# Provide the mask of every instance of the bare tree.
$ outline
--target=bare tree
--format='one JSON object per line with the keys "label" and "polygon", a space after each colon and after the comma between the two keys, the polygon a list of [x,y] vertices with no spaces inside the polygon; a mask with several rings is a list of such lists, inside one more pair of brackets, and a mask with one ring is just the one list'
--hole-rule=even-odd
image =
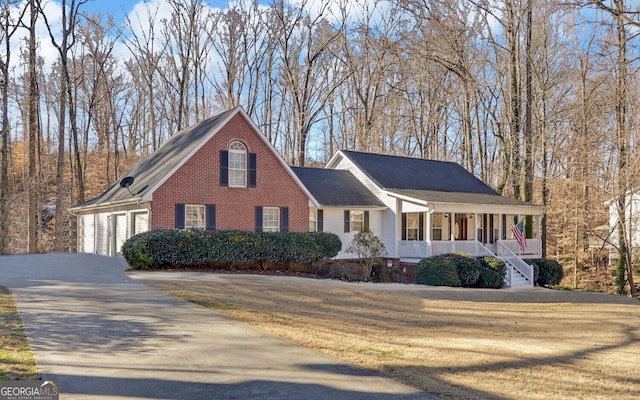
{"label": "bare tree", "polygon": [[28,234],[27,238],[28,242],[27,249],[28,253],[35,253],[38,248],[38,218],[39,212],[38,208],[39,188],[37,182],[37,176],[36,151],[39,134],[39,96],[37,83],[36,60],[37,45],[36,38],[36,23],[38,15],[38,9],[36,4],[36,0],[30,0],[29,5],[30,20],[29,29],[28,70],[28,85],[27,100],[28,104],[27,115],[28,157],[28,170],[27,185],[28,207]]}
{"label": "bare tree", "polygon": [[[160,44],[156,31],[156,22],[159,8],[151,9],[149,5],[145,3],[147,18],[138,14],[134,22],[127,16],[128,25],[132,28],[136,27],[135,31],[125,43],[133,57],[127,62],[127,69],[132,81],[131,90],[132,110],[129,116],[129,134],[132,141],[136,135],[141,143],[143,155],[158,148],[162,142],[163,136],[161,132],[163,115],[162,109],[164,108],[162,104],[166,100],[160,90],[160,74],[159,67],[161,59],[167,56],[167,44]],[[140,112],[146,109],[146,113]]]}
{"label": "bare tree", "polygon": [[9,149],[10,131],[9,108],[9,93],[11,45],[11,39],[17,30],[28,7],[24,7],[20,15],[17,20],[13,20],[11,16],[11,10],[18,1],[7,1],[0,7],[0,22],[2,26],[0,33],[0,40],[4,45],[4,49],[3,56],[0,60],[0,75],[1,107],[0,112],[2,115],[0,131],[0,254],[8,254],[9,230],[8,206],[10,193],[9,189]]}
{"label": "bare tree", "polygon": [[67,192],[63,189],[65,184],[64,175],[66,115],[68,109],[71,135],[76,164],[77,202],[84,202],[84,181],[82,165],[80,161],[80,153],[78,145],[78,138],[77,119],[75,98],[72,92],[72,88],[69,67],[69,52],[75,43],[75,30],[78,23],[79,13],[79,8],[89,0],[72,0],[68,8],[66,0],[62,0],[61,36],[60,43],[56,39],[47,16],[38,0],[38,6],[45,21],[52,44],[57,49],[59,56],[59,72],[60,86],[58,118],[58,157],[56,173],[56,185],[57,189],[55,219],[54,250],[62,251],[64,244],[64,194]]}
{"label": "bare tree", "polygon": [[202,38],[207,36],[199,29],[208,25],[205,21],[204,4],[201,0],[191,0],[187,2],[179,0],[166,0],[172,10],[171,18],[163,22],[163,28],[162,32],[167,44],[168,56],[164,58],[164,67],[161,71],[166,87],[170,90],[168,94],[172,100],[172,117],[175,123],[176,130],[181,130],[192,122],[191,108],[192,94],[192,85],[199,83],[193,77],[194,73],[204,61],[200,59],[205,54],[198,50]]}
{"label": "bare tree", "polygon": [[272,36],[276,39],[280,60],[279,68],[283,85],[286,86],[292,112],[291,120],[295,136],[290,138],[296,147],[295,161],[297,165],[304,166],[306,159],[306,148],[311,130],[338,86],[341,82],[324,73],[323,57],[327,55],[329,46],[336,41],[342,33],[342,26],[334,27],[327,20],[324,14],[328,12],[329,3],[325,3],[316,15],[311,15],[305,8],[308,3],[304,0],[298,8],[288,5],[282,0],[276,0],[270,8],[275,22],[270,27]]}

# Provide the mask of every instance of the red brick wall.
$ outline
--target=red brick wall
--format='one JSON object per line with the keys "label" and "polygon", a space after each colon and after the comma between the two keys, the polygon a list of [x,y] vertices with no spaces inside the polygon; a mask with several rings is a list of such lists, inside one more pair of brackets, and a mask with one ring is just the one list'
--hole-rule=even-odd
{"label": "red brick wall", "polygon": [[[274,155],[241,114],[237,114],[223,127],[159,188],[153,194],[151,221],[151,229],[175,227],[175,204],[216,204],[216,229],[220,230],[235,229],[249,231],[255,231],[255,207],[289,207],[289,231],[308,231],[309,212],[307,196],[283,167],[279,160],[279,155]],[[238,139],[246,146],[249,153],[256,153],[256,163],[257,179],[255,188],[233,188],[220,185],[220,150],[228,150],[230,143]]]}

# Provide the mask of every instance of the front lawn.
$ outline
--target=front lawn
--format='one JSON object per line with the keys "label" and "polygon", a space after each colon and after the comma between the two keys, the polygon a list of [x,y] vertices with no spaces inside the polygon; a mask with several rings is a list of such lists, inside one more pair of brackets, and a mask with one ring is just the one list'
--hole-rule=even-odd
{"label": "front lawn", "polygon": [[635,300],[605,294],[562,292],[547,289],[509,290],[436,288],[417,286],[376,284],[363,290],[363,284],[336,285],[331,282],[296,278],[292,281],[250,280],[235,277],[216,282],[178,281],[150,281],[157,287],[273,333],[291,341],[323,352],[352,364],[367,368],[445,399],[637,399],[640,392],[640,323],[640,306]]}

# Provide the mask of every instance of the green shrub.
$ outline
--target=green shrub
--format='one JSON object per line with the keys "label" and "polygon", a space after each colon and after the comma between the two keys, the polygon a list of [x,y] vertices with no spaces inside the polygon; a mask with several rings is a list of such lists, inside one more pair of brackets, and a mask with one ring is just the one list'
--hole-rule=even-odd
{"label": "green shrub", "polygon": [[549,259],[533,259],[528,261],[534,266],[534,275],[537,284],[541,286],[550,286],[559,284],[563,277],[564,273],[562,265],[557,261]]}
{"label": "green shrub", "polygon": [[481,265],[475,256],[462,253],[450,253],[443,256],[447,257],[456,267],[461,284],[464,287],[472,287],[479,280],[481,273]]}
{"label": "green shrub", "polygon": [[333,234],[329,234],[325,232],[311,232],[307,234],[307,235],[313,238],[318,247],[318,254],[320,259],[328,259],[333,257],[339,253],[342,249],[342,243],[338,235]]}
{"label": "green shrub", "polygon": [[229,231],[209,231],[198,229],[165,229],[145,232],[130,238],[124,243],[121,250],[124,257],[133,269],[148,269],[153,267],[174,266],[196,266],[210,264],[292,263],[311,263],[321,259],[333,258],[340,250],[342,245],[338,236],[328,232],[305,233],[290,232],[286,233]]}
{"label": "green shrub", "polygon": [[487,288],[502,288],[506,272],[506,267],[503,261],[495,257],[477,257],[461,253],[449,253],[444,255],[434,256],[421,260],[416,267],[416,282],[420,284],[447,286],[455,286]]}
{"label": "green shrub", "polygon": [[462,284],[459,277],[456,265],[452,262],[450,258],[445,255],[441,255],[423,259],[416,265],[416,282],[419,284],[438,286],[449,286],[460,287]]}
{"label": "green shrub", "polygon": [[504,284],[506,273],[506,265],[501,259],[491,256],[481,256],[477,258],[482,267],[481,275],[475,287],[486,288],[501,288]]}

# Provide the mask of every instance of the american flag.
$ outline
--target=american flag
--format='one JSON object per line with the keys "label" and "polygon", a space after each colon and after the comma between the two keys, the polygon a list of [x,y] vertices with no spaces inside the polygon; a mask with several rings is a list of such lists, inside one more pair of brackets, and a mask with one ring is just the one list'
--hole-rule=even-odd
{"label": "american flag", "polygon": [[523,221],[520,221],[512,228],[512,232],[514,236],[520,247],[521,251],[523,251],[527,248],[525,233],[524,235]]}

